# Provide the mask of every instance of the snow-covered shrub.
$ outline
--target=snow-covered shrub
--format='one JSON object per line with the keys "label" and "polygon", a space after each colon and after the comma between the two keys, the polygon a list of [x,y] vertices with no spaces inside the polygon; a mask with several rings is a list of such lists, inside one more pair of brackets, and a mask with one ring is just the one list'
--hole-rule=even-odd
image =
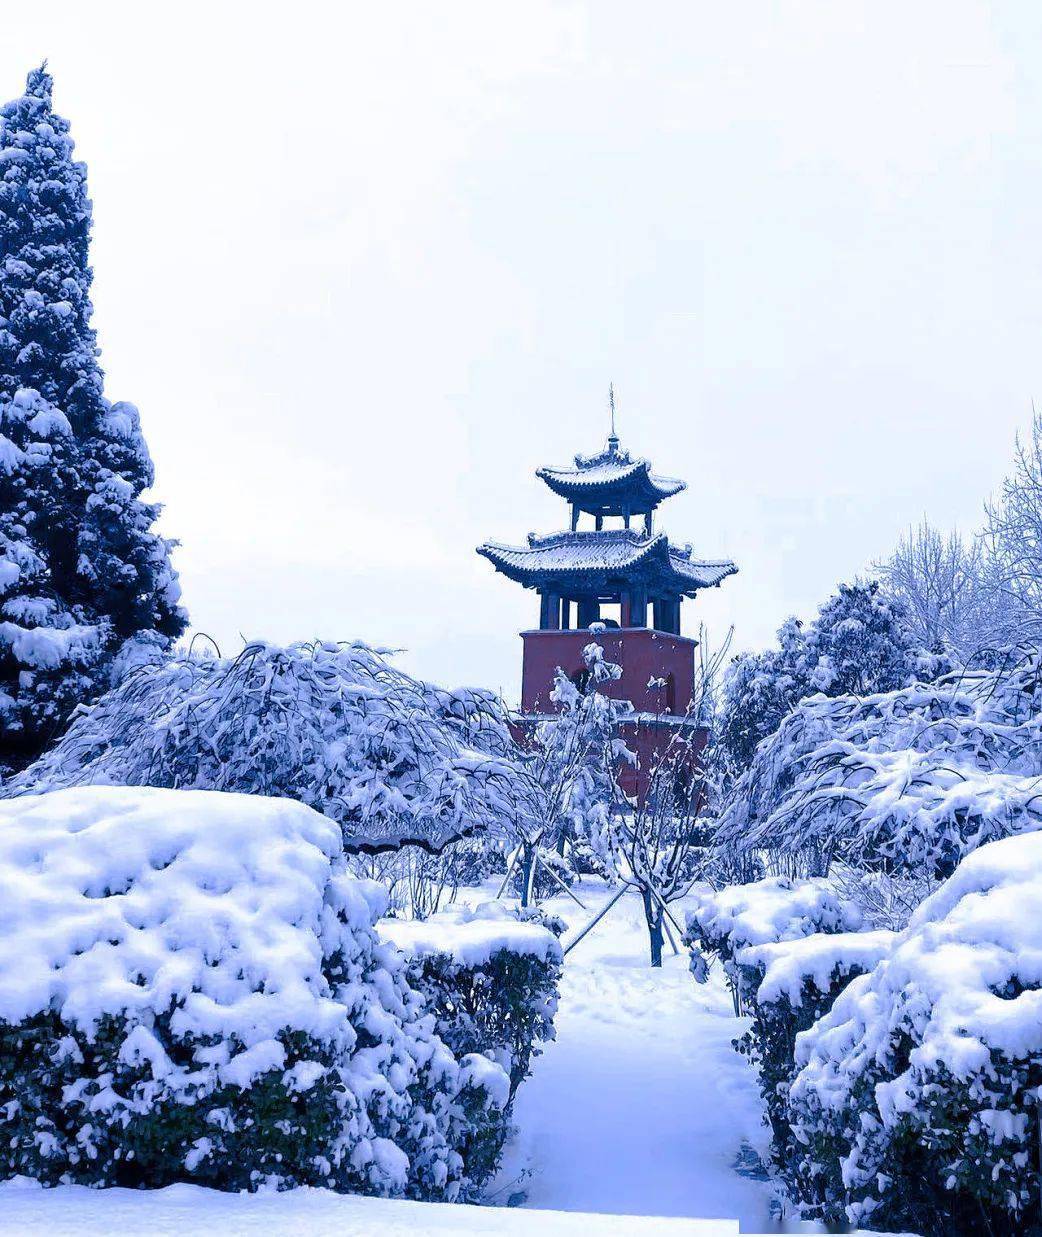
{"label": "snow-covered shrub", "polygon": [[693,949],[693,972],[702,979],[706,969],[697,945],[720,960],[735,998],[736,1011],[750,1016],[748,1028],[733,1041],[736,1049],[755,1063],[772,1135],[775,1164],[798,1196],[800,1184],[787,1171],[798,1159],[793,1153],[787,1105],[788,1088],[794,1069],[796,1035],[810,1027],[854,977],[872,967],[885,952],[894,934],[885,931],[861,932],[859,908],[841,901],[825,879],[797,881],[777,877],[699,894],[688,915],[686,941]]}
{"label": "snow-covered shrub", "polygon": [[788,1090],[795,1068],[796,1035],[812,1026],[853,979],[871,969],[889,951],[895,934],[886,930],[859,932],[817,933],[799,938],[748,946],[739,950],[732,964],[738,974],[745,1011],[752,1017],[749,1027],[735,1042],[735,1047],[757,1066],[760,1089],[771,1128],[775,1165],[796,1197],[804,1196],[803,1182],[791,1171],[802,1163],[789,1123]]}
{"label": "snow-covered shrub", "polygon": [[92,707],[81,711],[59,743],[33,766],[3,787],[7,796],[87,783],[224,790],[296,798],[342,824],[348,849],[381,849],[411,841],[437,850],[460,835],[501,830],[518,813],[516,753],[501,702],[491,693],[473,690],[447,691],[409,677],[378,651],[360,643],[277,646],[257,642],[232,659],[182,655],[159,665],[140,665]]}
{"label": "snow-covered shrub", "polygon": [[[747,947],[794,941],[819,933],[855,932],[861,925],[857,907],[841,902],[825,879],[794,880],[784,877],[770,877],[752,883],[696,892],[687,913],[685,942],[695,950],[719,958],[735,997],[737,1011],[745,1008],[754,1000],[759,978],[745,974],[738,959]],[[694,966],[697,975],[702,968]]]}
{"label": "snow-covered shrub", "polygon": [[310,1183],[347,1191],[449,1199],[473,1194],[489,1164],[483,1148],[501,1138],[509,1080],[486,1057],[456,1057],[437,1035],[423,997],[410,986],[403,957],[377,938],[372,926],[386,905],[382,889],[344,874],[341,832],[333,821],[292,800],[196,791],[85,787],[0,802],[0,1176],[23,1174],[48,1182],[158,1186],[181,1180],[233,1189]]}
{"label": "snow-covered shrub", "polygon": [[1039,1214],[1038,1153],[1042,1067],[1042,833],[997,840],[968,856],[941,888],[920,907],[883,960],[840,993],[829,1012],[797,1039],[795,1075],[789,1093],[789,1117],[800,1152],[799,1174],[810,1186],[808,1196],[825,1218],[886,1228],[909,1228],[922,1233],[1022,1233]]}
{"label": "snow-covered shrub", "polygon": [[507,868],[509,846],[505,838],[483,837],[462,839],[446,848],[446,854],[450,862],[455,887],[472,887],[480,885],[491,878],[504,876]]}
{"label": "snow-covered shrub", "polygon": [[744,853],[771,853],[814,872],[825,872],[831,863],[940,877],[950,873],[963,855],[984,843],[1007,835],[1037,829],[1042,821],[1042,802],[1037,793],[1037,778],[1042,772],[1042,681],[1038,657],[1013,667],[944,677],[938,681],[871,696],[813,697],[802,702],[757,750],[753,763],[734,789],[717,834],[718,847]]}
{"label": "snow-covered shrub", "polygon": [[609,867],[585,837],[571,839],[566,848],[566,862],[573,873],[578,877],[590,876],[599,878],[609,883],[613,883],[615,878]]}
{"label": "snow-covered shrub", "polygon": [[474,908],[454,906],[423,921],[382,920],[377,930],[409,959],[409,982],[424,994],[436,1017],[437,1033],[457,1055],[481,1053],[508,1073],[511,1101],[520,1083],[529,1075],[532,1057],[541,1051],[540,1044],[554,1038],[553,1022],[557,1007],[557,989],[563,958],[555,923],[533,910],[516,910],[501,902],[489,902]]}

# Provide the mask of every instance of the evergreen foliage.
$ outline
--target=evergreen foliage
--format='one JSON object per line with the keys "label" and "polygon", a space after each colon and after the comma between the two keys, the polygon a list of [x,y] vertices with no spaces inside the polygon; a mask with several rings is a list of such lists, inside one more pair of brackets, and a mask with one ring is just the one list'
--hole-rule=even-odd
{"label": "evergreen foliage", "polygon": [[540,957],[516,951],[505,944],[479,965],[469,965],[448,952],[424,955],[410,960],[407,982],[424,996],[435,1015],[435,1031],[458,1058],[477,1052],[500,1064],[509,1074],[511,1101],[520,1083],[530,1075],[532,1058],[542,1051],[540,1045],[554,1038],[553,1020],[557,1007],[557,991],[561,970],[561,956]]}
{"label": "evergreen foliage", "polygon": [[823,604],[816,619],[806,627],[792,617],[778,630],[779,648],[736,658],[726,676],[718,739],[733,777],[749,766],[759,743],[778,728],[785,716],[800,700],[819,693],[831,697],[852,694],[860,696],[897,689],[918,680],[929,680],[951,668],[946,657],[920,648],[903,604],[883,594],[877,582],[840,585],[837,593]]}
{"label": "evergreen foliage", "polygon": [[178,604],[179,586],[169,558],[171,544],[152,530],[159,508],[140,499],[153,480],[152,466],[134,405],[107,401],[91,318],[89,248],[91,217],[84,164],[74,160],[68,122],[51,110],[51,77],[43,67],[30,72],[25,94],[0,109],[0,763],[17,766],[37,755],[79,702],[100,692],[135,649],[159,652],[184,630],[187,618]]}

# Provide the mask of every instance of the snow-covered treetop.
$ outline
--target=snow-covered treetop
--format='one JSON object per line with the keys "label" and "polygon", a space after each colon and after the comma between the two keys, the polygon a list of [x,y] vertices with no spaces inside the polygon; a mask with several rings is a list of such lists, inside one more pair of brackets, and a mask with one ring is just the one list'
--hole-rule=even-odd
{"label": "snow-covered treetop", "polygon": [[63,409],[78,433],[86,429],[102,398],[102,375],[97,363],[97,345],[91,323],[89,248],[92,206],[87,196],[85,164],[74,160],[68,122],[51,108],[52,79],[43,65],[29,73],[25,93],[0,108],[0,255],[3,259],[0,300],[0,391],[10,396],[21,387],[35,389],[46,400]]}
{"label": "snow-covered treetop", "polygon": [[4,738],[0,763],[21,769],[61,730],[77,702],[94,698],[112,682],[111,675],[147,645],[159,653],[184,631],[187,617],[179,605],[180,587],[169,558],[172,544],[152,529],[159,508],[140,497],[153,480],[153,468],[134,405],[106,400],[92,315],[89,246],[92,216],[85,165],[74,159],[68,121],[51,110],[51,78],[43,66],[29,74],[26,93],[0,108],[0,725]]}
{"label": "snow-covered treetop", "polygon": [[227,790],[300,799],[341,824],[347,849],[385,849],[412,842],[436,849],[467,833],[498,832],[525,806],[517,800],[517,756],[502,703],[492,693],[474,690],[447,691],[409,677],[378,651],[360,643],[277,646],[255,642],[233,659],[181,655],[161,664],[140,666],[92,707],[82,710],[58,744],[34,765],[3,787],[7,797],[89,782]]}

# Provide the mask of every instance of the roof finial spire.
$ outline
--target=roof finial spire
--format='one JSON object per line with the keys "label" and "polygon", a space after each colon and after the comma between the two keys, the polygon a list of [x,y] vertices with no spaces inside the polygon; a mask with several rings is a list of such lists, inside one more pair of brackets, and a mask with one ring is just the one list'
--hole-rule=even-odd
{"label": "roof finial spire", "polygon": [[610,419],[611,429],[608,441],[610,449],[617,448],[619,441],[616,433],[615,412],[615,405],[613,383],[609,383],[609,397]]}

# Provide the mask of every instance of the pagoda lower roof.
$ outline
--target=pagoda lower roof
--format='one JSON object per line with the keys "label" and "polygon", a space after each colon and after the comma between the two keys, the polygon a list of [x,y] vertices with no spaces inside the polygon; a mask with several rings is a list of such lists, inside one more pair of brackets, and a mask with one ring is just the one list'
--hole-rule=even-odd
{"label": "pagoda lower roof", "polygon": [[628,452],[619,448],[615,439],[606,450],[594,456],[576,456],[573,468],[545,467],[537,470],[537,475],[557,494],[574,503],[583,510],[621,512],[628,509],[631,514],[641,514],[654,509],[661,501],[686,489],[686,482],[652,473],[648,460],[632,458]]}
{"label": "pagoda lower roof", "polygon": [[556,583],[594,586],[609,579],[621,579],[659,589],[692,595],[699,589],[718,585],[738,569],[730,560],[702,560],[693,558],[690,548],[671,545],[665,533],[649,535],[635,529],[610,529],[594,531],[564,531],[544,536],[529,535],[527,546],[517,547],[488,542],[478,548],[478,553],[489,559],[497,569],[510,578],[529,587],[549,586]]}

